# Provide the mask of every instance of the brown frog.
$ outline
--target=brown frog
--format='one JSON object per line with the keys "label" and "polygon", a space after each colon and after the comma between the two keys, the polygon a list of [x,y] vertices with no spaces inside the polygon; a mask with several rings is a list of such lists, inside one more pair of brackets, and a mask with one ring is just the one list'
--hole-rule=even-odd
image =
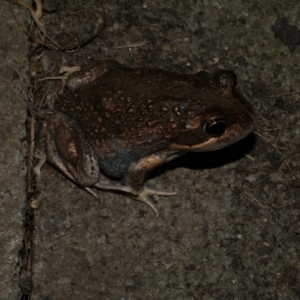
{"label": "brown frog", "polygon": [[[219,71],[211,76],[203,72],[192,75],[184,75],[157,69],[145,68],[129,68],[111,60],[103,60],[86,65],[82,70],[69,76],[67,83],[67,90],[55,104],[56,113],[48,119],[46,133],[46,159],[73,181],[97,197],[91,187],[128,193],[131,197],[148,204],[157,215],[157,210],[148,197],[153,194],[169,196],[177,193],[153,190],[144,186],[145,177],[152,170],[162,164],[180,156],[189,151],[210,151],[219,149],[234,143],[248,135],[254,129],[254,118],[234,93],[236,78],[232,72],[224,70]],[[100,171],[107,175],[122,179],[117,183],[100,180]]]}

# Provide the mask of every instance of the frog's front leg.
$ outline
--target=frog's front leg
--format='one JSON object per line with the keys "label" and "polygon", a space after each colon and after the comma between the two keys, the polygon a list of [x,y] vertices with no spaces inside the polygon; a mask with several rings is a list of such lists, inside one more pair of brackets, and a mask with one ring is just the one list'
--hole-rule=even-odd
{"label": "frog's front leg", "polygon": [[155,213],[158,217],[158,211],[154,204],[149,200],[149,196],[152,195],[170,196],[178,194],[175,192],[170,192],[151,189],[144,186],[145,176],[151,171],[160,165],[177,157],[182,155],[183,153],[174,152],[170,152],[170,150],[163,150],[152,154],[133,163],[129,167],[122,181],[122,185],[129,187],[136,191],[138,191],[138,195],[132,195],[131,197],[136,200],[146,203]]}

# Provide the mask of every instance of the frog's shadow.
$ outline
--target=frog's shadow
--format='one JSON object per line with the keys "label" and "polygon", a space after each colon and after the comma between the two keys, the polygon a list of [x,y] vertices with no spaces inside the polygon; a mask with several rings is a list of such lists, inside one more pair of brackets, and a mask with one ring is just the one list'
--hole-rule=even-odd
{"label": "frog's shadow", "polygon": [[150,174],[149,178],[153,178],[158,176],[166,172],[166,170],[170,171],[181,167],[188,168],[194,170],[208,169],[217,168],[227,164],[231,163],[240,159],[244,157],[248,153],[252,150],[255,144],[255,138],[252,132],[251,134],[242,140],[232,145],[222,149],[214,151],[206,152],[190,152],[174,160],[167,163],[156,169]]}

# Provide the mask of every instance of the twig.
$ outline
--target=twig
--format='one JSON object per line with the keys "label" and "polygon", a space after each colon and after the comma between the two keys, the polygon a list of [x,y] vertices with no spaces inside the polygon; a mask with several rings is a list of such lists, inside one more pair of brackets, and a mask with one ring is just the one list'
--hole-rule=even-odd
{"label": "twig", "polygon": [[35,121],[33,117],[30,117],[30,140],[28,158],[28,162],[27,181],[27,191],[29,195],[32,192],[31,185],[32,174],[33,164],[34,143],[35,137],[34,125],[34,121]]}
{"label": "twig", "polygon": [[269,175],[265,177],[252,185],[251,188],[252,188],[264,181],[270,178],[271,176],[269,176]]}
{"label": "twig", "polygon": [[267,142],[273,147],[275,148],[278,153],[282,156],[283,156],[283,155],[279,149],[277,148],[280,148],[276,145],[275,145],[272,143],[267,139],[256,131],[255,130],[255,134],[256,134],[261,137],[261,138]]}
{"label": "twig", "polygon": [[284,94],[280,94],[268,96],[270,98],[274,98],[288,96],[298,94],[300,94],[300,91],[295,91],[297,92],[293,92]]}
{"label": "twig", "polygon": [[256,199],[252,196],[246,192],[242,192],[241,190],[241,193],[246,199],[252,203],[265,209],[266,207],[263,205]]}
{"label": "twig", "polygon": [[[10,3],[15,3],[24,7],[28,9],[32,17],[40,30],[44,35],[46,37],[51,41],[57,46],[60,48],[62,47],[56,42],[47,34],[45,26],[43,25],[39,19],[41,18],[42,14],[42,4],[41,0],[34,0],[36,4],[36,11],[32,10],[34,9],[26,3],[21,0],[10,0]],[[44,38],[45,37],[41,36],[42,42],[44,42]]]}
{"label": "twig", "polygon": [[298,150],[296,151],[292,153],[291,153],[280,160],[277,162],[281,162],[294,155],[300,152],[300,150]]}
{"label": "twig", "polygon": [[145,45],[150,43],[149,41],[145,41],[143,42],[139,42],[131,44],[118,46],[113,46],[112,49],[119,49],[128,48],[141,47]]}
{"label": "twig", "polygon": [[36,80],[36,82],[41,82],[47,80],[64,80],[68,77],[66,76],[59,76],[55,77],[47,77],[41,78]]}

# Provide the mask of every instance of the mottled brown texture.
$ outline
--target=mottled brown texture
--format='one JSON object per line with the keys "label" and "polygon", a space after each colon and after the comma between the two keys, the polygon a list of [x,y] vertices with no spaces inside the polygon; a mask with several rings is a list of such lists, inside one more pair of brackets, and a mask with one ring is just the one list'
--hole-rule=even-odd
{"label": "mottled brown texture", "polygon": [[[222,148],[242,139],[254,129],[254,118],[234,94],[236,79],[235,74],[224,70],[217,72],[212,76],[203,76],[201,72],[194,75],[185,75],[153,68],[129,68],[112,61],[100,61],[94,63],[73,75],[67,85],[72,87],[73,91],[66,91],[55,104],[57,111],[48,121],[47,142],[46,146],[48,161],[55,165],[72,180],[81,186],[89,187],[104,187],[97,184],[100,179],[99,166],[102,172],[113,177],[123,178],[122,185],[138,192],[137,200],[143,201],[149,205],[157,212],[148,201],[147,196],[153,194],[143,186],[146,174],[160,165],[189,151],[208,151]],[[120,185],[117,184],[115,190],[120,191]]]}
{"label": "mottled brown texture", "polygon": [[[245,136],[253,127],[253,118],[236,97],[232,95],[236,79],[230,72],[224,71],[217,72],[212,78],[203,77],[202,74],[186,75],[148,68],[127,68],[113,61],[101,61],[91,64],[91,72],[86,67],[75,78],[74,74],[71,79],[73,89],[76,81],[81,87],[73,92],[66,92],[56,104],[56,108],[77,121],[90,141],[97,146],[98,157],[119,157],[126,148],[131,156],[121,172],[114,172],[118,178],[123,175],[129,164],[158,150],[167,149],[172,143],[172,149],[176,149],[176,145],[186,147],[186,151],[192,150],[191,147],[204,150],[210,150],[209,146],[202,147],[202,145],[213,140],[214,148],[218,149],[234,142]],[[203,130],[204,124],[216,120],[222,120],[226,126],[221,134],[215,138]],[[95,72],[100,74],[96,77]]]}

